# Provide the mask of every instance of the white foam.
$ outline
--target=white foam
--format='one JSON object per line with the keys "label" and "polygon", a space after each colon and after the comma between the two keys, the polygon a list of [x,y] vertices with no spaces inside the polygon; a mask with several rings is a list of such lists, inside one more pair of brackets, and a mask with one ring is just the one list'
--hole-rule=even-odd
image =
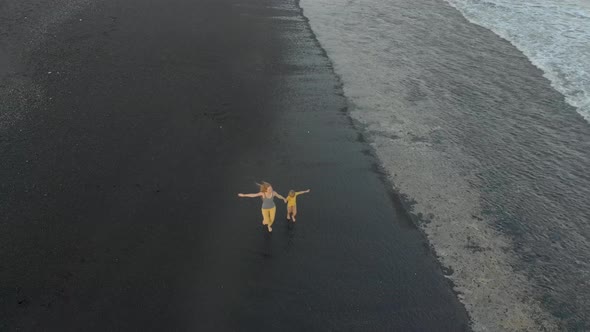
{"label": "white foam", "polygon": [[590,122],[590,0],[531,0],[523,1],[501,0],[445,0],[457,9],[471,22],[489,29],[510,42],[523,52],[531,61],[534,65],[541,69],[554,88],[565,96],[568,103],[577,108],[577,112]]}

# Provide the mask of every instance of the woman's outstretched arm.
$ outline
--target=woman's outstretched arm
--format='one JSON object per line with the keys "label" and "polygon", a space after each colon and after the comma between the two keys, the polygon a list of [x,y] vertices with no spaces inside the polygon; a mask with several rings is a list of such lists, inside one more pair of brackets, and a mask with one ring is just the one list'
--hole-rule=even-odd
{"label": "woman's outstretched arm", "polygon": [[280,195],[279,193],[275,192],[274,191],[274,195],[279,198],[285,201],[286,201],[286,198]]}
{"label": "woman's outstretched arm", "polygon": [[241,197],[251,197],[249,198],[258,197],[262,195],[262,194],[260,191],[259,193],[245,194],[239,193],[238,196]]}

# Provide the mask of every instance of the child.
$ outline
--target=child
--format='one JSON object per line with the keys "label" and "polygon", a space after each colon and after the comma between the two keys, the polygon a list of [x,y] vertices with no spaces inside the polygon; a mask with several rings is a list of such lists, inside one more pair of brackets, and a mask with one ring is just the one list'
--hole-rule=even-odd
{"label": "child", "polygon": [[290,190],[288,196],[286,197],[287,207],[287,220],[290,220],[290,214],[292,217],[292,221],[296,223],[295,215],[296,217],[297,212],[296,197],[301,194],[308,193],[310,192],[310,189],[309,189],[305,191],[295,192],[294,190]]}

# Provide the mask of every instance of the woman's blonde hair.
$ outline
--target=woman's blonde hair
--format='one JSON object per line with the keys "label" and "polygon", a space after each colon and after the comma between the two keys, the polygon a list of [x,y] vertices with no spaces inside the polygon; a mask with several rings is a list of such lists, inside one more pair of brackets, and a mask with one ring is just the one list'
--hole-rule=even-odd
{"label": "woman's blonde hair", "polygon": [[260,188],[260,192],[266,192],[269,187],[272,187],[270,183],[263,181],[261,182],[263,183],[256,183]]}
{"label": "woman's blonde hair", "polygon": [[289,192],[289,196],[292,197],[296,196],[295,195],[295,191],[294,190],[290,190]]}

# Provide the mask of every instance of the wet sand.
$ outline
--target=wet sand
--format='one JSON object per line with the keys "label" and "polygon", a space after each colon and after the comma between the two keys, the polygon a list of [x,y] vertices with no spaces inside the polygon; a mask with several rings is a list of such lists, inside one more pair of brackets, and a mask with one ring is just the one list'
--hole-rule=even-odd
{"label": "wet sand", "polygon": [[[338,79],[295,2],[227,0],[213,1],[101,1],[48,28],[47,37],[24,57],[6,63],[19,62],[20,73],[41,91],[24,116],[0,132],[3,161],[0,169],[2,222],[0,236],[0,329],[25,331],[234,330],[349,330],[458,331],[470,329],[468,318],[425,240],[402,208],[378,166],[371,150],[351,121]],[[286,205],[279,202],[273,234],[268,234],[261,225],[260,200],[236,197],[238,192],[256,192],[255,181],[268,180],[280,194],[310,188],[312,192],[298,198],[298,223],[285,222]],[[8,104],[31,103],[26,100],[8,100]],[[10,79],[4,79],[2,89],[10,88]]]}

